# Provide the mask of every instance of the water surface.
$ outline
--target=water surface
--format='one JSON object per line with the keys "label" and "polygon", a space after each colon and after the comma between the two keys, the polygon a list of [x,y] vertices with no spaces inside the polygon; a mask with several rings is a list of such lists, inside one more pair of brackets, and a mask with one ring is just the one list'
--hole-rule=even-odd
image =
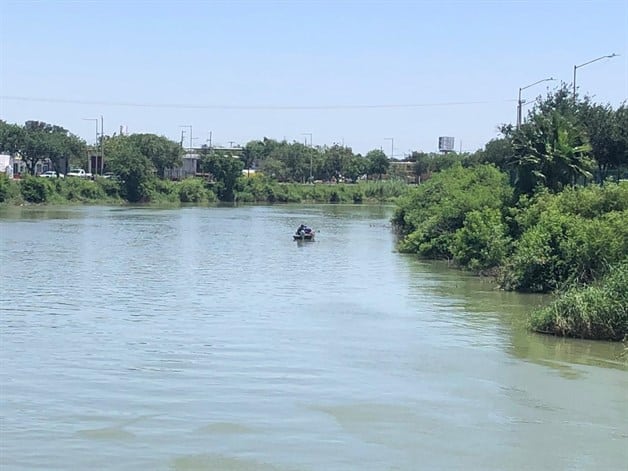
{"label": "water surface", "polygon": [[[544,298],[500,292],[493,285],[436,263],[427,263],[396,253],[389,223],[390,207],[321,205],[223,208],[0,208],[0,267],[2,278],[0,313],[0,466],[4,470],[62,469],[243,470],[583,469],[624,469],[628,458],[628,369],[622,344],[558,339],[527,332],[521,319]],[[303,222],[319,231],[315,243],[292,241],[291,233]]]}

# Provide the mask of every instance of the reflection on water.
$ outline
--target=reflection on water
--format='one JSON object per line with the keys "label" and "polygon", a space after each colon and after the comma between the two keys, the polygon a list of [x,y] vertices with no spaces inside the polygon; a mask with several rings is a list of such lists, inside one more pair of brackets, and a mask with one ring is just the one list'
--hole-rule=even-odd
{"label": "reflection on water", "polygon": [[[561,339],[529,333],[524,326],[525,313],[548,298],[499,291],[489,282],[453,270],[442,263],[430,263],[396,253],[389,223],[391,207],[342,205],[157,208],[0,208],[0,269],[3,281],[0,309],[0,413],[1,417],[0,468],[15,470],[48,469],[144,469],[337,470],[431,469],[616,469],[626,464],[628,367],[622,344]],[[293,242],[291,233],[303,222],[317,230],[316,243]]]}

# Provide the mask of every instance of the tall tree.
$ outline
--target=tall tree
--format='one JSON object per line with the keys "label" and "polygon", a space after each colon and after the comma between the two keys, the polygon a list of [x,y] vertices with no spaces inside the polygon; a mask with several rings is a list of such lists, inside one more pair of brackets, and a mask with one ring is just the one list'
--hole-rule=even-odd
{"label": "tall tree", "polygon": [[507,171],[508,163],[514,152],[511,140],[507,138],[498,138],[491,140],[486,144],[481,156],[480,163],[487,163],[492,164],[503,171]]}
{"label": "tall tree", "polygon": [[387,157],[383,151],[379,149],[369,151],[365,156],[369,163],[368,168],[368,174],[371,176],[376,174],[380,180],[382,175],[386,173],[389,167],[390,163]]}
{"label": "tall tree", "polygon": [[578,118],[587,132],[591,146],[592,155],[597,166],[599,182],[603,182],[612,170],[618,170],[622,165],[626,165],[626,157],[628,149],[628,142],[626,126],[628,123],[622,123],[622,113],[626,114],[625,104],[615,112],[610,105],[597,105],[586,101],[578,105]]}
{"label": "tall tree", "polygon": [[153,134],[133,134],[128,136],[130,144],[136,148],[139,152],[151,161],[159,177],[163,178],[165,173],[165,168],[172,168],[181,164],[181,158],[183,154],[183,150],[179,144],[164,137]]}
{"label": "tall tree", "polygon": [[123,196],[130,202],[141,202],[148,201],[153,187],[153,183],[155,168],[150,159],[142,153],[130,136],[117,136],[104,139],[105,151],[108,156],[108,168],[120,178]]}
{"label": "tall tree", "polygon": [[48,159],[56,172],[66,173],[71,160],[81,159],[85,154],[85,142],[62,127],[37,121],[27,121],[23,126],[8,124],[3,121],[0,125],[0,145],[4,151],[20,156],[30,174],[34,175],[38,164]]}
{"label": "tall tree", "polygon": [[242,175],[243,163],[237,158],[226,155],[222,155],[215,151],[210,151],[202,157],[201,163],[201,167],[204,172],[210,173],[214,177],[216,192],[219,198],[223,201],[234,201],[235,187],[239,177]]}
{"label": "tall tree", "polygon": [[12,155],[16,155],[24,145],[24,141],[26,137],[23,127],[17,124],[10,124],[0,119],[0,151]]}
{"label": "tall tree", "polygon": [[366,159],[361,155],[359,154],[350,156],[345,163],[343,173],[346,178],[353,182],[367,173],[368,163]]}
{"label": "tall tree", "polygon": [[515,186],[519,194],[531,194],[540,186],[546,187],[553,191],[559,191],[567,185],[574,185],[580,177],[586,179],[591,178],[592,161],[589,156],[590,146],[587,141],[586,133],[574,122],[572,117],[563,115],[557,110],[534,114],[529,121],[513,134],[513,156],[508,162],[515,172]]}
{"label": "tall tree", "polygon": [[333,146],[324,148],[323,153],[323,177],[326,179],[331,179],[333,178],[337,180],[346,175],[345,172],[350,163],[353,156],[352,148],[335,144]]}

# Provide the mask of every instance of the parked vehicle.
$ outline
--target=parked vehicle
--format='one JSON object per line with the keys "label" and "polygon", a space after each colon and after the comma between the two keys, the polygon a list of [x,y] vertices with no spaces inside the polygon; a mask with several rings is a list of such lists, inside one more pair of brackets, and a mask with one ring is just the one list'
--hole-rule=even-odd
{"label": "parked vehicle", "polygon": [[67,174],[68,177],[76,177],[87,178],[91,178],[91,173],[86,173],[83,169],[77,168],[72,168]]}
{"label": "parked vehicle", "polygon": [[49,178],[64,178],[64,175],[60,173],[58,174],[54,171],[48,171],[44,172],[39,175],[40,177]]}

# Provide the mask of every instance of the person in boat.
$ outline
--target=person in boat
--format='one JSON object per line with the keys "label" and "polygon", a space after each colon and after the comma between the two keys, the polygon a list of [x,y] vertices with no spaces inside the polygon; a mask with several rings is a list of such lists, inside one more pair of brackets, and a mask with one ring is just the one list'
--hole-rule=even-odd
{"label": "person in boat", "polygon": [[305,235],[310,234],[312,233],[312,229],[306,225],[305,224],[301,224],[297,230],[296,233],[296,235],[301,236]]}

